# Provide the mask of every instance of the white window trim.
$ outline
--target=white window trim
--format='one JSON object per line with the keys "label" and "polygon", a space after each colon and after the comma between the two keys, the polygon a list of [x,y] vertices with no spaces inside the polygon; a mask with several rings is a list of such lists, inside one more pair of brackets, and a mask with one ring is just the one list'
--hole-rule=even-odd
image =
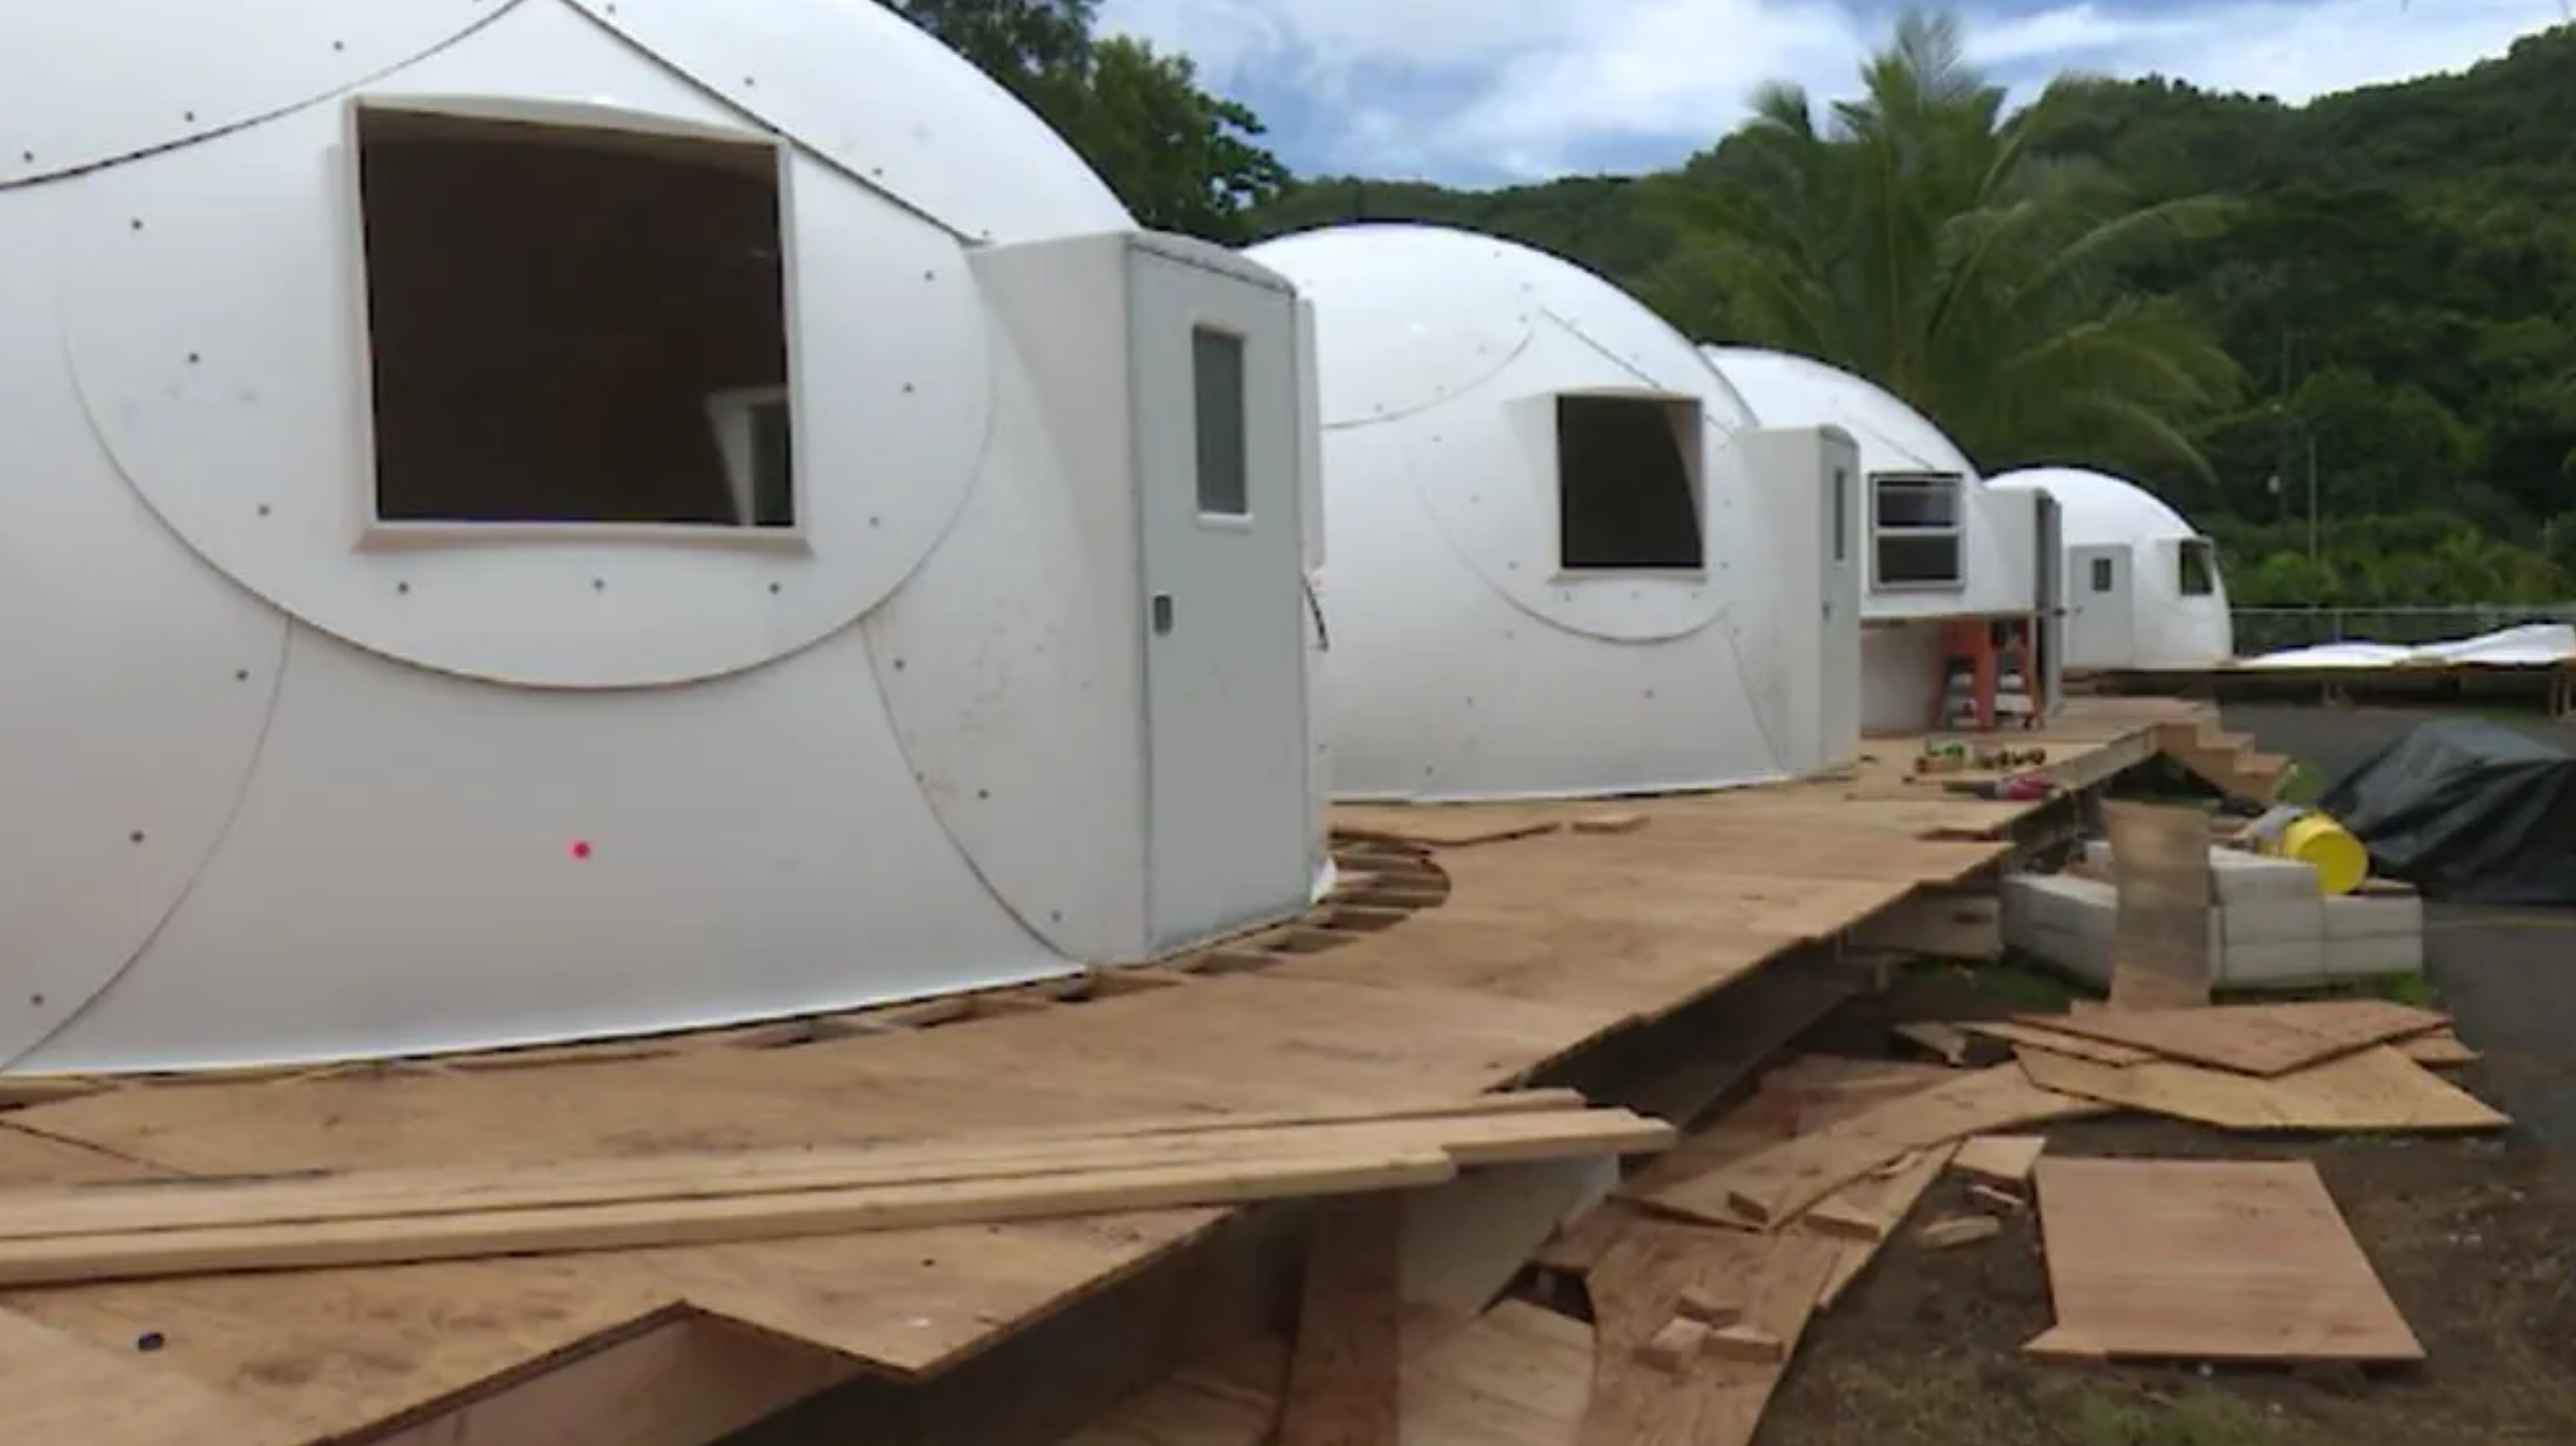
{"label": "white window trim", "polygon": [[[802,462],[791,464],[791,525],[780,527],[639,522],[491,522],[385,519],[379,511],[372,360],[361,156],[361,118],[367,111],[526,123],[566,130],[607,131],[709,141],[769,151],[776,167],[788,386],[771,389],[794,400],[799,353],[795,215],[790,145],[777,135],[701,123],[598,103],[473,95],[353,95],[342,105],[340,147],[346,330],[350,345],[354,455],[350,469],[356,550],[378,552],[510,542],[645,542],[810,553]],[[734,488],[738,515],[747,517],[747,468]]]}
{"label": "white window trim", "polygon": [[[1968,560],[1965,533],[1966,484],[1963,475],[1952,473],[1906,472],[1876,472],[1868,475],[1869,490],[1871,587],[1874,592],[1961,592],[1967,587]],[[1950,578],[1889,581],[1882,575],[1883,543],[1891,537],[1913,539],[1947,537],[1951,540],[1954,565]],[[1889,484],[1925,489],[1942,488],[1950,494],[1952,522],[1945,525],[1890,525],[1881,519],[1881,501]]]}
{"label": "white window trim", "polygon": [[[1633,582],[1650,579],[1702,581],[1711,575],[1714,540],[1706,484],[1706,438],[1710,425],[1706,407],[1700,398],[1684,394],[1642,389],[1574,388],[1545,394],[1551,459],[1550,490],[1555,505],[1549,515],[1552,560],[1556,563],[1550,581],[1567,584],[1590,582]],[[1698,566],[1631,567],[1568,567],[1564,561],[1565,464],[1560,404],[1568,400],[1611,401],[1656,405],[1675,430],[1675,442],[1683,468],[1694,525],[1698,528]]]}
{"label": "white window trim", "polygon": [[[2200,535],[2176,540],[2175,546],[2175,578],[2177,595],[2185,599],[2213,597],[2219,592],[2218,579],[2217,548],[2214,540]],[[2202,554],[2204,574],[2209,585],[2197,592],[2188,586],[2189,558],[2196,548]]]}

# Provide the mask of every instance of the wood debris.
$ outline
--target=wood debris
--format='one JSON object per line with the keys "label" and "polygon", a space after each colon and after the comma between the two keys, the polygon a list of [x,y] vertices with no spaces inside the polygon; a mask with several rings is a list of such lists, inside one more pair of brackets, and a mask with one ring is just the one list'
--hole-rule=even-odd
{"label": "wood debris", "polygon": [[1655,1331],[1638,1349],[1639,1358],[1655,1368],[1670,1373],[1678,1373],[1697,1360],[1707,1345],[1713,1332],[1709,1325],[1677,1315]]}
{"label": "wood debris", "polygon": [[2443,1015],[2372,998],[2308,1002],[2158,1009],[2111,1008],[2019,1022],[2147,1052],[2154,1057],[2273,1077],[2392,1040],[2429,1033],[2448,1024]]}
{"label": "wood debris", "polygon": [[0,1282],[24,1285],[715,1243],[1406,1189],[1444,1183],[1466,1167],[1657,1150],[1673,1138],[1670,1127],[1626,1112],[1567,1105],[1551,1092],[1534,1108],[1507,1095],[1385,1113],[1243,1121],[1222,1117],[926,1142],[630,1157],[509,1166],[325,1172],[262,1179],[91,1186],[77,1191],[0,1191]]}
{"label": "wood debris", "polygon": [[1963,1172],[1987,1180],[2016,1184],[2026,1182],[2046,1147],[2046,1137],[2034,1135],[1979,1135],[1964,1141],[1953,1156],[1952,1165]]}
{"label": "wood debris", "polygon": [[2021,1068],[2009,1064],[1955,1075],[1944,1082],[1880,1104],[1836,1123],[1654,1192],[1648,1199],[1656,1208],[1717,1223],[1760,1229],[1777,1229],[1835,1191],[1907,1152],[1939,1146],[1989,1131],[2106,1112],[2103,1104],[2041,1086]]}
{"label": "wood debris", "polygon": [[2345,1133],[2470,1131],[2502,1128],[2510,1123],[2506,1116],[2416,1064],[2394,1048],[2382,1045],[2268,1079],[2185,1064],[2160,1062],[2121,1068],[2024,1049],[2017,1054],[2031,1083],[2066,1095],[2236,1130]]}
{"label": "wood debris", "polygon": [[1708,1352],[1726,1359],[1757,1364],[1776,1364],[1784,1361],[1787,1353],[1782,1338],[1757,1326],[1746,1323],[1738,1323],[1708,1333],[1706,1344]]}
{"label": "wood debris", "polygon": [[1948,1249],[1994,1238],[2001,1233],[2002,1222],[1992,1215],[1974,1215],[1949,1218],[1926,1225],[1917,1234],[1918,1243],[1929,1249]]}

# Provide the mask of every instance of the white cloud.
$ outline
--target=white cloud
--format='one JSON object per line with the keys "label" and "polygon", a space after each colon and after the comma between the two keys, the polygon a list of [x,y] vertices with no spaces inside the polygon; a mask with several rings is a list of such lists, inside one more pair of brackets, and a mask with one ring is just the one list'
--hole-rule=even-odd
{"label": "white cloud", "polygon": [[[1837,0],[1107,0],[1104,25],[1193,55],[1211,85],[1230,92],[1293,96],[1302,116],[1287,136],[1304,166],[1378,173],[1547,175],[1612,152],[1678,158],[1731,126],[1758,83],[1785,78],[1823,94],[1843,94],[1886,21],[1859,17]],[[2502,51],[2514,37],[2567,18],[2562,0],[2080,0],[2001,14],[1993,4],[1966,5],[1972,54],[2002,77],[2029,82],[2068,68],[2128,75],[2162,71],[2210,88],[2276,94],[2286,100],[2464,66]]]}

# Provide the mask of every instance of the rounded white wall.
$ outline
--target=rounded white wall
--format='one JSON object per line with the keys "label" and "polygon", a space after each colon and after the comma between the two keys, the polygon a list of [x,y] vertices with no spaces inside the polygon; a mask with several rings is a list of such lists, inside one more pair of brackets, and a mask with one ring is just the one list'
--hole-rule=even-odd
{"label": "rounded white wall", "polygon": [[[1750,409],[1681,336],[1633,298],[1570,263],[1493,238],[1434,227],[1361,224],[1278,238],[1247,253],[1292,280],[1314,308],[1317,329],[1325,548],[1317,586],[1329,637],[1322,673],[1332,791],[1342,799],[1464,799],[1584,796],[1729,784],[1781,776],[1779,665],[1771,639],[1742,600],[1767,598],[1768,560],[1732,434],[1751,423]],[[1567,573],[1559,566],[1555,399],[1562,394],[1645,394],[1695,402],[1704,568],[1690,575]]]}
{"label": "rounded white wall", "polygon": [[[2223,578],[2213,551],[2209,559],[2210,591],[2190,596],[2182,591],[2182,545],[2200,538],[2187,519],[2155,495],[2124,479],[2083,468],[2037,467],[1997,475],[1989,485],[2001,490],[2045,490],[2059,505],[2062,544],[2067,550],[2108,546],[2128,549],[2130,585],[2130,646],[2124,658],[2102,661],[2069,657],[2069,666],[2188,670],[2212,666],[2234,656],[2232,619]],[[2070,606],[2080,606],[2090,581],[2071,560],[2063,578]]]}
{"label": "rounded white wall", "polygon": [[[876,5],[835,0],[375,0],[358,7],[130,0],[47,28],[47,45],[0,48],[0,103],[13,118],[0,168],[0,392],[10,397],[11,445],[0,469],[0,654],[11,659],[10,748],[0,756],[0,917],[11,921],[0,1066],[24,1071],[189,1067],[437,1050],[701,1025],[1034,978],[1131,931],[1109,872],[1134,861],[1065,819],[1135,813],[1135,778],[1057,765],[1133,702],[1133,662],[1104,601],[1133,578],[1097,576],[1032,368],[975,284],[974,246],[1132,229],[1116,199],[1049,130],[969,66]],[[346,102],[609,108],[688,132],[783,143],[799,497],[794,540],[613,535],[407,541],[374,530]]]}

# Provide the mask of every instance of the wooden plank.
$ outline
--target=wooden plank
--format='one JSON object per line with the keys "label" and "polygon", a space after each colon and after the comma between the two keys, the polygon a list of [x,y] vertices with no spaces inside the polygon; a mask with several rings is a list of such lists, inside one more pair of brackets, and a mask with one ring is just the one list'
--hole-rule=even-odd
{"label": "wooden plank", "polygon": [[1387,1195],[1335,1203],[1320,1214],[1310,1250],[1280,1421],[1279,1446],[1399,1446],[1402,1353],[1400,1299],[1402,1221],[1399,1201]]}
{"label": "wooden plank", "polygon": [[2378,1046],[2288,1074],[2265,1078],[2177,1063],[2156,1063],[2120,1068],[2023,1049],[2016,1056],[2034,1084],[2047,1089],[2147,1112],[2252,1132],[2430,1132],[2498,1129],[2510,1124],[2507,1117],[2425,1070],[2391,1047]]}
{"label": "wooden plank", "polygon": [[1683,1293],[1695,1288],[1721,1294],[1742,1309],[1738,1327],[1764,1332],[1792,1351],[1813,1312],[1835,1252],[1832,1242],[1801,1233],[1759,1236],[1664,1221],[1638,1220],[1603,1259],[1590,1277],[1597,1335],[1591,1398],[1578,1439],[1580,1446],[1749,1446],[1765,1406],[1785,1370],[1785,1361],[1753,1362],[1716,1355],[1702,1360],[1679,1378],[1656,1370],[1638,1357],[1640,1349],[1670,1319]]}
{"label": "wooden plank", "polygon": [[2415,1063],[2436,1068],[2465,1066],[2483,1058],[2479,1052],[2469,1047],[2450,1029],[2445,1028],[2395,1042],[2395,1047]]}
{"label": "wooden plank", "polygon": [[2041,1162],[2036,1176],[2056,1325],[2027,1346],[2035,1354],[2096,1360],[2413,1362],[2423,1359],[2423,1348],[2387,1296],[2310,1162],[2139,1161],[2050,1158]]}
{"label": "wooden plank", "polygon": [[1656,1149],[1673,1139],[1670,1127],[1623,1110],[1502,1108],[1445,1115],[1131,1131],[1112,1126],[1096,1134],[1030,1139],[1007,1136],[805,1149],[679,1153],[503,1167],[289,1173],[228,1180],[175,1180],[0,1190],[0,1242],[135,1231],[271,1225],[732,1198],[793,1192],[1013,1180],[1238,1161],[1368,1155],[1429,1145],[1467,1164],[1489,1164]]}
{"label": "wooden plank", "polygon": [[969,1224],[989,1224],[1405,1189],[1454,1179],[1456,1163],[1436,1150],[1406,1148],[1369,1155],[1222,1161],[1046,1176],[643,1201],[546,1209],[535,1208],[57,1236],[0,1243],[0,1285],[17,1287],[757,1242]]}
{"label": "wooden plank", "polygon": [[2383,1000],[2340,1000],[2167,1009],[2110,1008],[2020,1022],[2150,1052],[2163,1058],[2261,1076],[2279,1075],[2384,1042],[2434,1031],[2449,1023],[2444,1015]]}
{"label": "wooden plank", "polygon": [[1468,1327],[1407,1360],[1403,1376],[1402,1446],[1573,1446],[1591,1395],[1594,1348],[1594,1328],[1531,1305],[1506,1300]]}
{"label": "wooden plank", "polygon": [[1716,1223],[1773,1230],[1832,1192],[1908,1153],[1948,1144],[1975,1134],[2105,1112],[2103,1105],[2038,1086],[2016,1066],[2006,1065],[1966,1073],[1658,1191],[1646,1197],[1652,1207]]}
{"label": "wooden plank", "polygon": [[1438,848],[1462,848],[1526,838],[1559,830],[1569,820],[1561,807],[1502,804],[1336,805],[1330,813],[1333,833],[1368,842],[1423,845]]}
{"label": "wooden plank", "polygon": [[2026,1183],[2047,1145],[2046,1137],[2034,1135],[1981,1135],[1963,1141],[1951,1163],[1960,1171],[1988,1180],[2011,1184]]}
{"label": "wooden plank", "polygon": [[1877,1228],[1869,1239],[1837,1240],[1833,1262],[1818,1292],[1817,1310],[1830,1310],[1866,1272],[1890,1236],[1916,1208],[1953,1158],[1950,1149],[1938,1147],[1919,1152],[1893,1174],[1874,1176],[1844,1187],[1826,1199],[1858,1218],[1872,1221]]}
{"label": "wooden plank", "polygon": [[2117,895],[2111,999],[2121,1007],[2178,1008],[2209,1003],[2214,975],[2208,931],[2212,894],[2205,815],[2198,810],[2106,801],[2102,810],[2114,857]]}
{"label": "wooden plank", "polygon": [[[1957,1026],[1966,1032],[2012,1044],[2027,1045],[2050,1052],[2116,1066],[2138,1065],[2159,1058],[2151,1051],[2094,1039],[2053,1027],[2061,1016],[2032,1016],[2020,1021],[1963,1021]],[[2046,1027],[2037,1021],[2049,1021]]]}

